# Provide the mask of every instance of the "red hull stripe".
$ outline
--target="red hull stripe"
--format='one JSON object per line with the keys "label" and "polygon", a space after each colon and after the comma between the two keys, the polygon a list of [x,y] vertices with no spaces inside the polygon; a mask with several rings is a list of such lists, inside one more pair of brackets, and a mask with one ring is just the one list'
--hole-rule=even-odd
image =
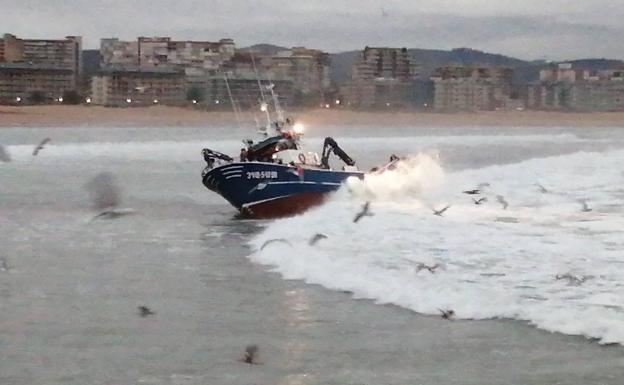
{"label": "red hull stripe", "polygon": [[262,202],[250,204],[240,210],[245,215],[252,218],[274,218],[292,216],[303,212],[312,207],[323,203],[328,194],[316,192],[307,192],[287,196]]}

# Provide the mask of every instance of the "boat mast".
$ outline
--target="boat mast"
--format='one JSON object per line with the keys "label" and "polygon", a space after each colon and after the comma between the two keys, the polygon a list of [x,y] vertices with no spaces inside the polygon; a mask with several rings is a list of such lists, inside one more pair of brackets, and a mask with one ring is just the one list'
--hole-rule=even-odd
{"label": "boat mast", "polygon": [[240,117],[241,112],[239,107],[234,99],[230,88],[229,83],[227,76],[224,76],[224,79],[228,93],[229,98],[238,124],[239,128],[242,128]]}
{"label": "boat mast", "polygon": [[274,107],[278,116],[278,120],[279,122],[283,122],[284,120],[284,116],[283,111],[281,108],[278,97],[274,90],[275,84],[271,82],[271,84],[267,86],[267,89],[270,90],[270,91],[274,105]]}
{"label": "boat mast", "polygon": [[268,106],[262,85],[259,77],[257,68],[253,51],[249,49],[250,54],[253,68],[254,72],[260,92],[262,101],[261,110],[266,113],[267,124],[267,128],[271,126],[271,121],[270,114]]}

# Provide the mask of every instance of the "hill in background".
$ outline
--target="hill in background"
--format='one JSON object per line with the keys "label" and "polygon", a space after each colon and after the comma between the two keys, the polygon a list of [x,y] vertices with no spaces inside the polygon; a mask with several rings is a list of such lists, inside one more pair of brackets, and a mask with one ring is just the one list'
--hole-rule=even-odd
{"label": "hill in background", "polygon": [[[426,49],[408,49],[408,53],[413,61],[418,67],[418,71],[421,78],[428,78],[432,75],[436,68],[449,65],[490,65],[514,68],[518,72],[515,80],[522,82],[536,80],[539,75],[539,68],[543,63],[539,64],[497,54],[486,53],[481,51],[465,48],[458,48],[450,51]],[[351,65],[359,56],[361,51],[350,51],[334,54],[332,56],[331,80],[339,84],[349,79],[351,74]]]}
{"label": "hill in background", "polygon": [[[425,49],[411,48],[408,52],[413,62],[417,64],[417,69],[420,77],[427,80],[434,72],[436,68],[451,65],[488,65],[514,68],[514,83],[521,84],[538,81],[539,77],[539,70],[550,64],[558,64],[541,61],[527,61],[503,55],[484,52],[468,48],[459,48],[448,51],[444,50]],[[342,84],[349,80],[351,75],[351,67],[354,61],[358,59],[361,54],[361,50],[331,54],[330,79],[336,84]],[[590,58],[564,61],[571,64],[576,68],[592,70],[600,70],[618,68],[624,69],[624,61],[611,59],[596,59]],[[101,61],[99,50],[83,50],[83,67],[85,78],[90,78],[99,70]],[[241,48],[242,51],[251,50],[260,54],[274,55],[289,48],[272,44],[263,43]]]}

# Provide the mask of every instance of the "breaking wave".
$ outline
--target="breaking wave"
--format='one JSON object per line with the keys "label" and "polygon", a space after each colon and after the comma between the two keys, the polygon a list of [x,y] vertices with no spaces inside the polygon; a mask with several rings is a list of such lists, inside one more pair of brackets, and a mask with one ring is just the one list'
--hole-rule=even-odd
{"label": "breaking wave", "polygon": [[[624,150],[604,153],[583,153],[524,161],[516,164],[445,173],[434,155],[419,154],[402,163],[396,170],[358,180],[351,180],[324,205],[299,216],[273,222],[251,241],[251,261],[267,265],[286,279],[299,279],[331,289],[352,292],[354,297],[371,299],[380,304],[394,304],[423,314],[438,315],[441,309],[452,309],[459,319],[508,318],[527,321],[545,330],[594,338],[603,343],[624,343],[624,262],[620,251],[624,245],[622,201],[624,197],[623,176],[619,169],[624,159]],[[488,201],[478,206],[463,190],[472,189],[480,183],[488,183],[481,192]],[[353,218],[365,200],[370,202],[373,215],[354,224]],[[285,237],[291,244],[273,243],[260,250],[266,240]],[[316,232],[328,235],[313,246],[308,243]],[[433,215],[432,210],[452,205],[441,217]],[[436,267],[431,272],[422,266]],[[509,202],[507,210],[500,201]]]}

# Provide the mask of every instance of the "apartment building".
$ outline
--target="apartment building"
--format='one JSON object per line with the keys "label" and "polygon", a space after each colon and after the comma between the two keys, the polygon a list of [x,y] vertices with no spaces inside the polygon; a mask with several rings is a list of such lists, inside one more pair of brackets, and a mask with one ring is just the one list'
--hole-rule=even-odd
{"label": "apartment building", "polygon": [[550,66],[540,71],[540,82],[527,86],[527,107],[532,109],[553,110],[599,111],[624,111],[624,69],[594,70],[573,67],[572,63],[561,63],[555,66]]}
{"label": "apartment building", "polygon": [[169,105],[179,105],[185,103],[185,86],[184,75],[182,71],[163,68],[143,69],[105,69],[92,78],[91,98],[93,104],[114,107],[134,107],[158,104]]}
{"label": "apartment building", "polygon": [[57,99],[65,92],[78,90],[80,84],[82,51],[82,38],[77,36],[69,36],[64,39],[53,40],[49,39],[22,39],[6,33],[0,40],[0,97],[3,102],[28,99],[28,95],[37,92],[44,99],[52,100]]}
{"label": "apartment building", "polygon": [[359,58],[352,66],[351,80],[341,87],[340,94],[342,99],[341,103],[356,107],[389,106],[404,106],[410,103],[410,90],[416,77],[415,65],[411,62],[406,48],[370,47],[366,47]]}
{"label": "apartment building", "polygon": [[217,42],[203,41],[181,41],[173,40],[169,37],[140,37],[135,41],[122,41],[116,38],[101,39],[100,49],[103,67],[152,68],[160,67],[175,68],[196,67],[216,71],[235,54],[235,45],[233,39],[222,39]]}
{"label": "apartment building", "polygon": [[506,108],[510,105],[516,105],[511,99],[513,70],[508,68],[490,67],[456,66],[439,67],[431,78],[434,83],[434,109],[442,111],[465,110],[492,110],[500,108]]}

